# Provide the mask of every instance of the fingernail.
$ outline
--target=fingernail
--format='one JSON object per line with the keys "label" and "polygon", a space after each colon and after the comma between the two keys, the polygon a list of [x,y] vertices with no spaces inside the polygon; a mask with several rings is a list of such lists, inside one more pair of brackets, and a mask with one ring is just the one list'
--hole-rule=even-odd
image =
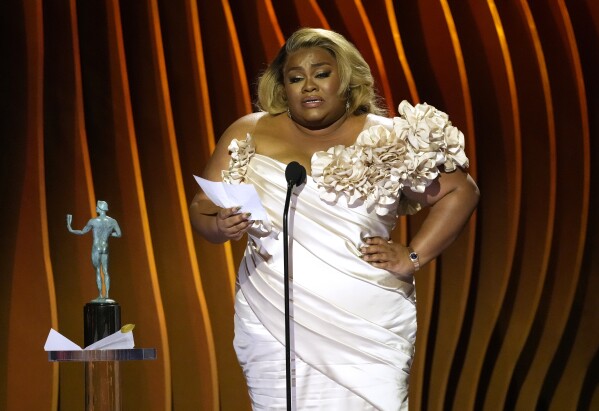
{"label": "fingernail", "polygon": [[244,216],[246,219],[250,217],[251,215],[251,213],[249,212],[247,213],[245,213]]}

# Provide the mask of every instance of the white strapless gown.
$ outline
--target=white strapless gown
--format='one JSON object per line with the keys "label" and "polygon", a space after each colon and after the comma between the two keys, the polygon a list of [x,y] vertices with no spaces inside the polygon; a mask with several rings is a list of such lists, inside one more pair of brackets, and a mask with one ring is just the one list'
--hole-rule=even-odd
{"label": "white strapless gown", "polygon": [[[296,189],[289,216],[291,256],[293,335],[295,403],[298,410],[394,410],[407,409],[409,371],[414,352],[416,321],[414,285],[399,280],[388,272],[373,267],[359,258],[357,251],[364,236],[380,236],[388,238],[395,222],[395,217],[381,217],[360,207],[350,208],[341,204],[329,205],[321,200],[315,184],[309,176],[306,185]],[[235,349],[247,381],[253,407],[257,410],[286,409],[286,377],[284,311],[282,210],[286,195],[285,165],[267,157],[256,154],[250,159],[245,181],[255,186],[270,217],[271,230],[250,230],[248,245],[240,267],[235,306]]]}

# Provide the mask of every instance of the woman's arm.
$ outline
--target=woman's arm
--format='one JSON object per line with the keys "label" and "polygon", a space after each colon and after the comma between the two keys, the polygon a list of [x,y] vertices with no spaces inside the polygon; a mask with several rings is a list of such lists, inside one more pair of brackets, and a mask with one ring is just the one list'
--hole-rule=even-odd
{"label": "woman's arm", "polygon": [[[478,204],[479,190],[473,179],[463,171],[459,169],[451,173],[440,173],[439,177],[422,193],[415,193],[408,189],[404,190],[403,195],[420,203],[424,206],[430,206],[429,212],[421,227],[412,240],[409,246],[418,254],[421,266],[434,259],[454,241],[459,234]],[[391,271],[399,277],[408,277],[415,272],[415,266],[409,258],[409,247],[399,244],[391,243],[384,239],[378,237],[366,240],[366,245],[362,250],[364,260],[370,262],[373,266]]]}
{"label": "woman's arm", "polygon": [[[194,229],[212,243],[221,243],[232,239],[239,240],[254,222],[250,220],[250,214],[238,214],[239,208],[229,208],[223,209],[212,203],[201,189],[200,189],[192,201],[189,210],[191,223]],[[228,170],[230,158],[228,148],[233,139],[244,139],[247,133],[253,130],[262,113],[255,113],[243,117],[232,124],[222,135],[202,174],[203,178],[213,181],[222,181],[222,170]]]}

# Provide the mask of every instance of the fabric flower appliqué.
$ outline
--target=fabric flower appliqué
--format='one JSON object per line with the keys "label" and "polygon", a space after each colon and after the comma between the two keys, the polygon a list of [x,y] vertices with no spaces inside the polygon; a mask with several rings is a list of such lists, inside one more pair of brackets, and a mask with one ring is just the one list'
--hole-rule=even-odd
{"label": "fabric flower appliqu\u00e9", "polygon": [[248,133],[245,140],[241,140],[233,139],[228,148],[231,158],[229,162],[229,170],[222,170],[222,176],[223,182],[231,184],[239,184],[244,182],[245,177],[250,159],[255,154],[255,148],[252,136]]}
{"label": "fabric flower appliqu\u00e9", "polygon": [[[324,152],[315,153],[312,158],[312,176],[321,191],[320,197],[323,201],[334,203],[343,195],[350,206],[365,202],[367,207],[374,207],[377,214],[383,216],[397,211],[397,203],[400,190],[407,187],[416,192],[422,192],[439,175],[439,165],[449,172],[459,167],[468,168],[468,160],[464,151],[464,135],[452,125],[446,114],[427,104],[418,104],[414,107],[406,101],[402,101],[398,109],[400,116],[393,119],[393,127],[391,131],[380,125],[373,126],[361,132],[353,146],[335,146]],[[411,213],[417,211],[419,207],[411,207],[406,210]]]}

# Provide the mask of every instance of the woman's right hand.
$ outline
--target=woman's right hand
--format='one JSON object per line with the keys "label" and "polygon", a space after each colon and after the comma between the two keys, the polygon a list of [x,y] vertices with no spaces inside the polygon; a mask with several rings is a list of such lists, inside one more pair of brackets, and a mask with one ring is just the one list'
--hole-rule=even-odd
{"label": "woman's right hand", "polygon": [[224,208],[220,209],[216,216],[216,224],[218,232],[227,239],[232,240],[240,240],[242,237],[253,224],[253,220],[250,221],[251,213],[238,213],[240,207],[233,207],[231,208]]}

